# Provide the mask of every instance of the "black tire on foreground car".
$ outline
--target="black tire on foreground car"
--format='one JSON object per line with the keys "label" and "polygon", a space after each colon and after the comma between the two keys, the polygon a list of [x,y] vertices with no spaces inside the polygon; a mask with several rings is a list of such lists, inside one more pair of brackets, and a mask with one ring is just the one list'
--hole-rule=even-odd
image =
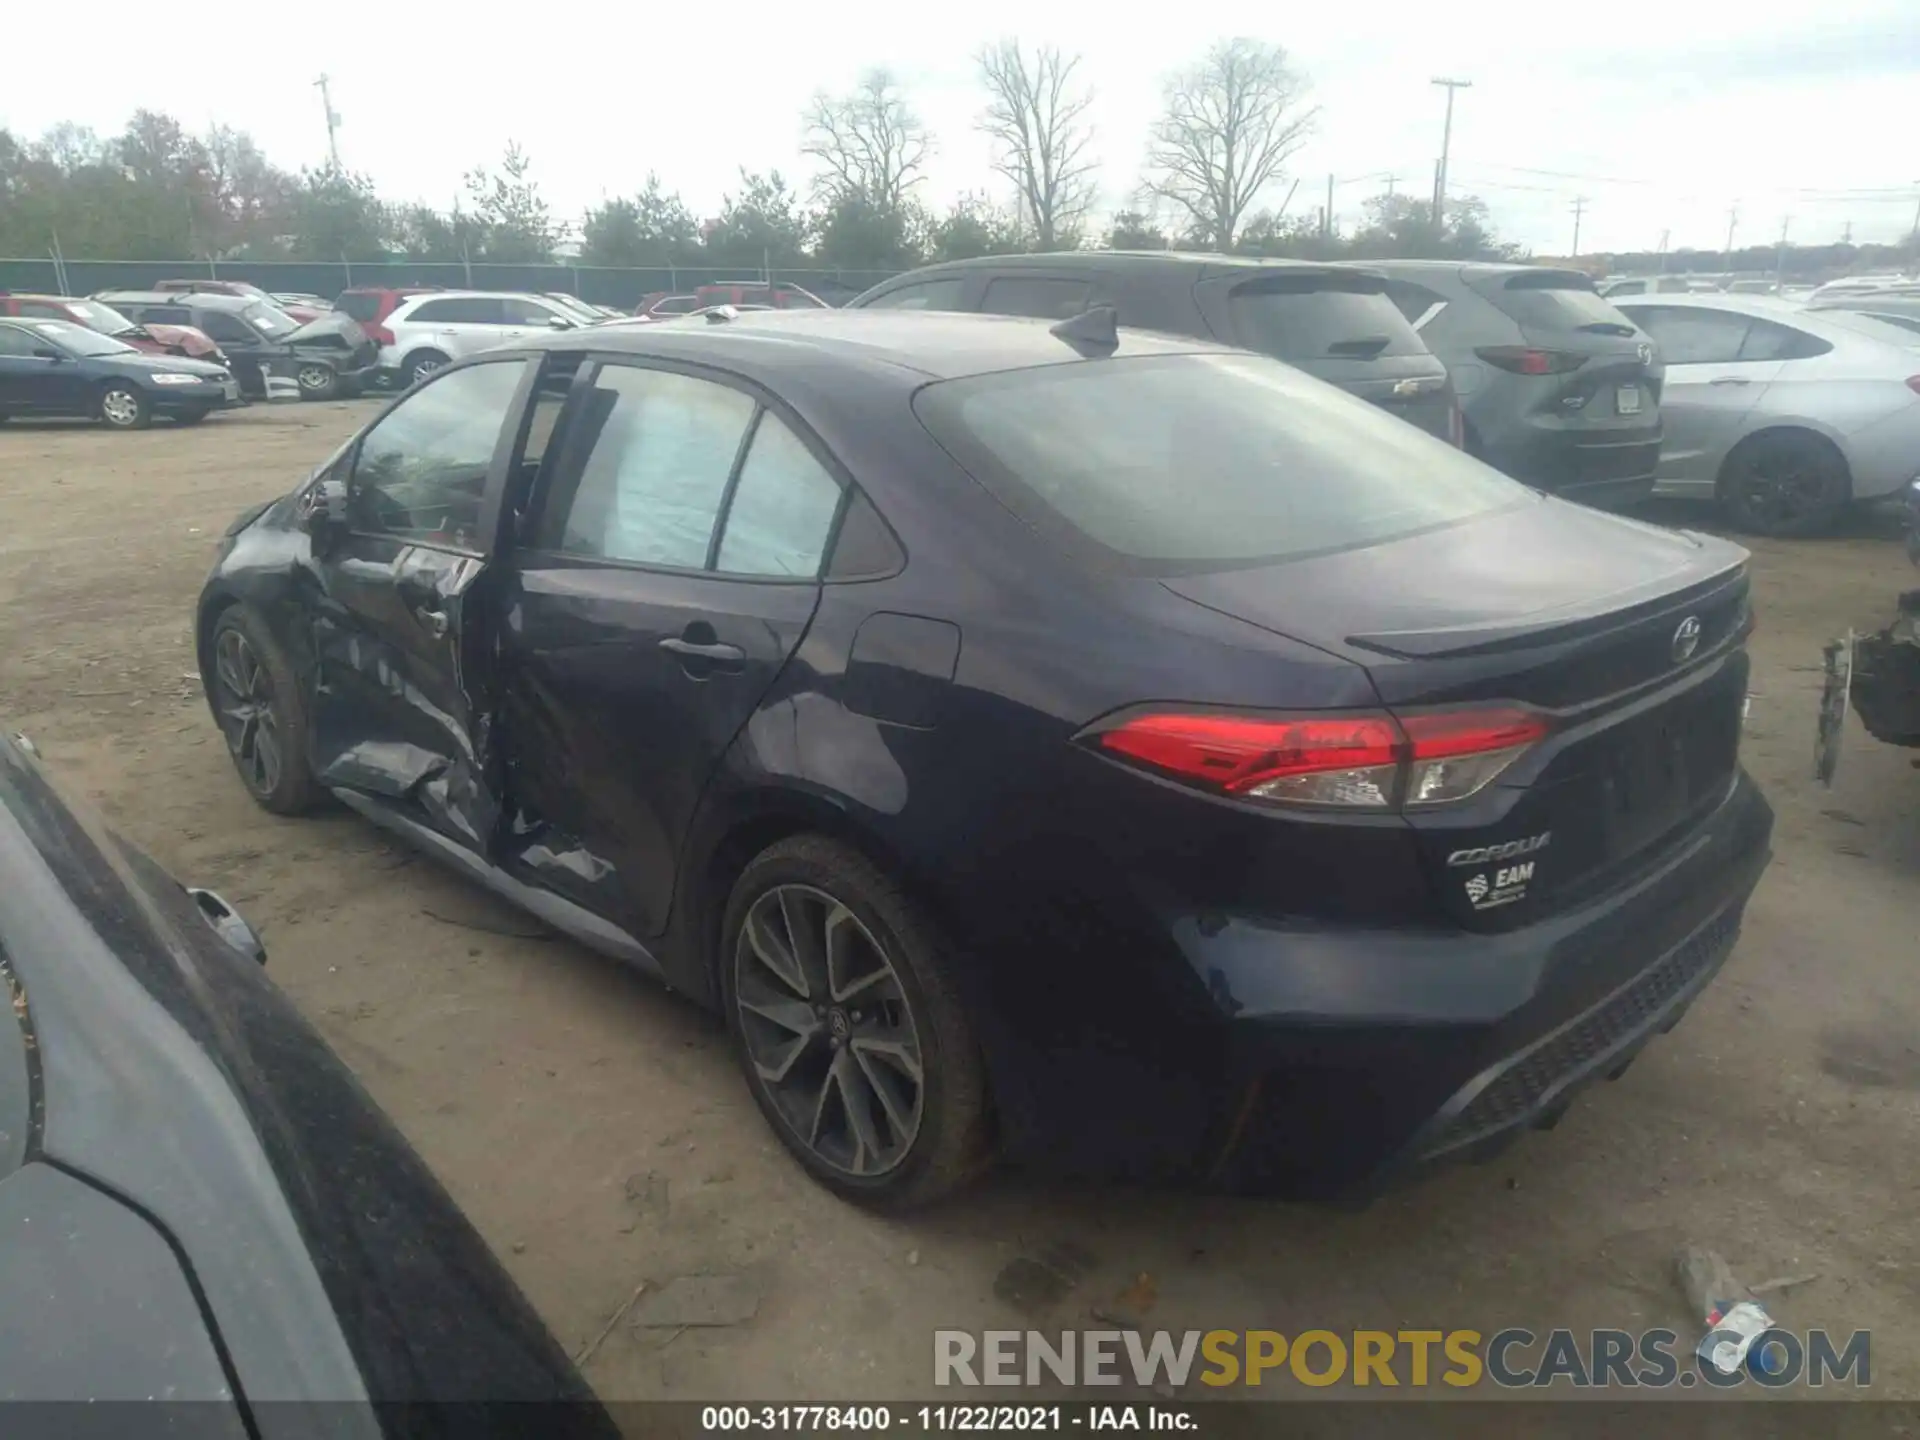
{"label": "black tire on foreground car", "polygon": [[987,1087],[981,1058],[948,970],[945,947],[934,925],[900,886],[858,852],[824,836],[802,835],[773,844],[750,863],[734,886],[721,930],[720,962],[729,1028],[753,1096],[781,1141],[809,1172],[841,1197],[876,1208],[909,1208],[936,1200],[976,1175],[990,1160]]}
{"label": "black tire on foreground car", "polygon": [[1724,462],[1719,485],[1719,496],[1730,517],[1743,531],[1775,538],[1802,538],[1826,532],[1851,500],[1851,480],[1844,457],[1825,439],[1805,430],[1778,430],[1752,436],[1738,444]]}
{"label": "black tire on foreground car", "polygon": [[311,808],[317,793],[307,758],[308,723],[305,706],[288,663],[267,627],[257,622],[244,605],[236,604],[222,612],[213,626],[205,684],[238,774],[257,802],[277,815],[297,815]]}
{"label": "black tire on foreground car", "polygon": [[150,425],[152,418],[152,409],[149,401],[136,386],[126,382],[114,381],[107,384],[101,390],[98,403],[98,413],[102,422],[111,428],[126,430],[144,429]]}

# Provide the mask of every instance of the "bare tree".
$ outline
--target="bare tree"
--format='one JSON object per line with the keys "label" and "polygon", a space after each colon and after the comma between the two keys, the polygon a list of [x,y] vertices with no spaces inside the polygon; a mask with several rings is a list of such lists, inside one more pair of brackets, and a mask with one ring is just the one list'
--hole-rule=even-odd
{"label": "bare tree", "polygon": [[907,102],[892,74],[882,68],[869,71],[852,94],[838,99],[817,94],[805,111],[802,153],[823,163],[826,171],[816,181],[817,198],[833,204],[855,196],[877,210],[891,212],[901,208],[908,190],[919,180],[930,146],[928,134]]}
{"label": "bare tree", "polygon": [[1008,39],[983,49],[975,59],[990,98],[979,127],[995,144],[994,168],[1017,187],[1023,212],[1033,229],[1039,250],[1054,250],[1063,235],[1076,230],[1093,198],[1093,162],[1085,156],[1093,131],[1084,119],[1093,99],[1091,92],[1073,83],[1080,56],[1064,57],[1056,47],[1042,46],[1029,58],[1018,41]]}
{"label": "bare tree", "polygon": [[1230,248],[1242,218],[1262,189],[1281,176],[1288,158],[1299,148],[1316,123],[1318,107],[1302,108],[1307,82],[1291,67],[1283,47],[1245,38],[1218,41],[1198,65],[1171,78],[1166,87],[1163,113],[1150,130],[1145,191],[1173,202],[1191,217],[1194,228],[1222,250]]}

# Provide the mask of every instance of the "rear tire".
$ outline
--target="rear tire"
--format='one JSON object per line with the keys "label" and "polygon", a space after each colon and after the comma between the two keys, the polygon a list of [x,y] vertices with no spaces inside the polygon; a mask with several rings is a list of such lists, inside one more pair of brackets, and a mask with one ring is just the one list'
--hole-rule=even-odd
{"label": "rear tire", "polygon": [[111,428],[126,430],[144,429],[152,422],[151,404],[139,390],[128,384],[116,381],[108,384],[101,390],[97,406],[100,420]]}
{"label": "rear tire", "polygon": [[976,1177],[991,1161],[989,1105],[984,1064],[950,974],[951,952],[922,908],[860,852],[820,835],[801,835],[776,843],[750,862],[732,889],[721,928],[719,966],[725,1015],[746,1080],[765,1118],[792,1155],[816,1180],[846,1200],[877,1209],[902,1210],[930,1204]]}
{"label": "rear tire", "polygon": [[1722,466],[1717,494],[1730,519],[1745,532],[1776,538],[1804,538],[1827,532],[1851,501],[1851,478],[1843,456],[1823,437],[1807,430],[1778,430],[1751,436],[1736,445]]}
{"label": "rear tire", "polygon": [[265,625],[242,603],[224,609],[215,621],[209,646],[210,668],[203,678],[208,700],[243,784],[258,804],[277,815],[299,815],[312,807],[320,791],[308,764],[308,721],[304,701],[289,662]]}
{"label": "rear tire", "polygon": [[417,351],[408,357],[402,369],[403,388],[411,388],[419,384],[423,379],[448,363],[448,357],[440,352],[432,350]]}

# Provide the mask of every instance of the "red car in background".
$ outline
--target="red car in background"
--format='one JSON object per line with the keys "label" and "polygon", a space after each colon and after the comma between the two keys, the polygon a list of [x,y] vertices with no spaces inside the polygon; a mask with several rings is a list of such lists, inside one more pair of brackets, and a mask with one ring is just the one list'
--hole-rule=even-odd
{"label": "red car in background", "polygon": [[220,294],[260,301],[282,311],[303,324],[318,319],[327,312],[323,309],[297,304],[284,304],[265,291],[249,282],[212,279],[185,278],[157,281],[151,288],[156,291],[181,293]]}
{"label": "red car in background", "polygon": [[713,282],[695,287],[693,294],[697,308],[703,309],[723,305],[741,306],[752,305],[776,309],[829,308],[826,302],[806,289],[790,283],[755,280]]}
{"label": "red car in background", "polygon": [[65,320],[113,337],[148,353],[176,355],[226,365],[228,359],[216,342],[196,327],[170,324],[138,324],[114,308],[96,300],[45,294],[16,294],[0,290],[0,315]]}

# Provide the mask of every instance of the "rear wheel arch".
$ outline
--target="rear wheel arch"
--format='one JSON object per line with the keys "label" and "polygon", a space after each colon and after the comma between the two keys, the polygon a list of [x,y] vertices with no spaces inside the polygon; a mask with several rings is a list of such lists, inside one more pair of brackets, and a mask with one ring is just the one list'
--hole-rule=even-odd
{"label": "rear wheel arch", "polygon": [[1734,458],[1763,444],[1784,439],[1812,442],[1826,449],[1847,473],[1850,492],[1852,476],[1851,466],[1843,449],[1831,436],[1811,425],[1797,422],[1779,422],[1745,435],[1729,449],[1721,464],[1716,480],[1717,488],[1724,485]]}
{"label": "rear wheel arch", "polygon": [[[1787,422],[1770,425],[1744,436],[1729,449],[1715,476],[1715,499],[1749,530],[1759,534],[1793,538],[1820,533],[1854,498],[1852,469],[1845,451],[1832,437],[1810,424]],[[1829,504],[1784,524],[1763,524],[1748,512],[1739,492],[1748,463],[1757,455],[1764,455],[1768,450],[1799,447],[1831,466],[1834,492]]]}

